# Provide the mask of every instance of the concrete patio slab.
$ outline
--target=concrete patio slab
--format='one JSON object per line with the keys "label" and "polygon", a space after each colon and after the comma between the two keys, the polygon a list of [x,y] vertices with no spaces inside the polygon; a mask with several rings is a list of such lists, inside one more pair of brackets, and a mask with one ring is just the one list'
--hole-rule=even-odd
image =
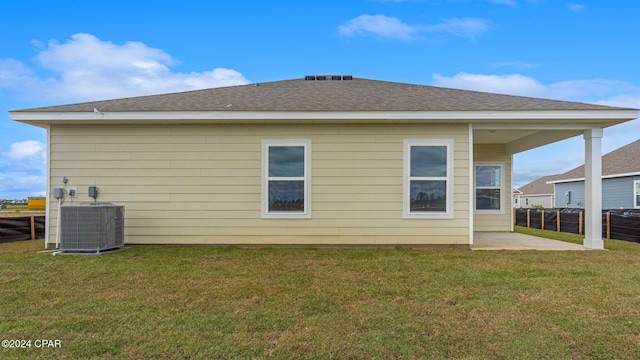
{"label": "concrete patio slab", "polygon": [[506,232],[474,232],[474,243],[471,247],[472,250],[542,250],[565,251],[573,251],[588,250],[582,245],[548,239],[523,234]]}

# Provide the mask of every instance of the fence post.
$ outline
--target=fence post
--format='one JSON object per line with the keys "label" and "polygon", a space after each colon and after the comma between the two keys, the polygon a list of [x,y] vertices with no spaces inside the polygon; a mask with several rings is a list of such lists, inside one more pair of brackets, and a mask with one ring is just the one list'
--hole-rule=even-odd
{"label": "fence post", "polygon": [[35,217],[33,214],[30,218],[30,222],[31,234],[30,240],[34,240],[36,238],[35,231]]}
{"label": "fence post", "polygon": [[582,229],[583,225],[583,212],[581,211],[579,211],[579,231],[579,235],[582,235],[583,233]]}
{"label": "fence post", "polygon": [[528,209],[527,210],[527,228],[530,228],[530,211],[532,210]]}
{"label": "fence post", "polygon": [[559,210],[555,211],[557,212],[557,232],[560,232],[561,230],[561,225],[560,212]]}
{"label": "fence post", "polygon": [[545,228],[545,216],[544,218],[545,213],[544,210],[542,210],[541,215],[541,230],[544,230]]}
{"label": "fence post", "polygon": [[611,225],[610,227],[610,222],[611,212],[609,211],[607,211],[606,216],[606,237],[607,239],[611,239],[610,235]]}

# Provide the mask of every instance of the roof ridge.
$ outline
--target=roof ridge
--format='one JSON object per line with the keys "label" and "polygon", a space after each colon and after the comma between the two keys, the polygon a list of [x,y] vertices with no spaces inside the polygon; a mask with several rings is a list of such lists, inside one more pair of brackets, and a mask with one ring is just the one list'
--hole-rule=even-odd
{"label": "roof ridge", "polygon": [[62,105],[47,106],[13,111],[20,112],[90,112],[95,108],[102,112],[205,111],[467,111],[479,111],[604,110],[635,110],[595,104],[529,97],[450,88],[428,85],[352,77],[353,80],[323,80],[307,81],[301,78],[233,85],[176,92],[91,101]]}

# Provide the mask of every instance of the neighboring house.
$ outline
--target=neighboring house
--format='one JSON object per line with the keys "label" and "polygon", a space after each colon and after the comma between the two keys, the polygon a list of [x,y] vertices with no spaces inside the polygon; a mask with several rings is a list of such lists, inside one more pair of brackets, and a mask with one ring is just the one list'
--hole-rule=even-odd
{"label": "neighboring house", "polygon": [[[417,246],[440,245],[470,247],[475,231],[508,231],[512,230],[511,173],[513,154],[584,133],[586,158],[595,163],[601,160],[599,150],[603,128],[637,118],[636,110],[589,104],[530,98],[354,78],[347,76],[310,76],[298,79],[167,94],[10,111],[11,119],[48,129],[48,207],[46,247],[56,246],[57,202],[52,195],[53,187],[78,188],[74,201],[90,201],[88,186],[98,186],[99,201],[126,205],[125,240],[127,244],[175,244],[337,246]],[[594,217],[585,237],[585,247],[602,248],[600,216]],[[588,178],[601,177],[598,172],[588,172]],[[600,214],[596,200],[591,211]]]}
{"label": "neighboring house", "polygon": [[554,195],[554,185],[547,182],[555,179],[558,175],[551,175],[547,176],[544,176],[517,189],[519,193],[514,193],[514,202],[517,208],[530,208],[533,206],[539,205],[545,208],[552,208],[555,206]]}
{"label": "neighboring house", "polygon": [[[602,209],[619,209],[640,208],[640,139],[602,156]],[[585,198],[585,166],[583,165],[555,177],[549,184],[555,186],[555,207],[584,208],[586,203]]]}
{"label": "neighboring house", "polygon": [[513,188],[512,191],[512,207],[515,208],[519,208],[519,195],[523,194],[522,193],[520,190]]}

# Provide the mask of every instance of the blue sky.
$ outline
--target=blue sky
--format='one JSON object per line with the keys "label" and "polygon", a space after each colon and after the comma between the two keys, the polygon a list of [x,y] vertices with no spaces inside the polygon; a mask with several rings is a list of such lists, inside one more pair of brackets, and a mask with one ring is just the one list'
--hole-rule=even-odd
{"label": "blue sky", "polygon": [[[640,108],[640,31],[637,21],[640,3],[633,1],[494,0],[442,0],[262,1],[80,0],[48,1],[3,1],[0,16],[0,198],[20,198],[45,194],[45,130],[9,121],[7,110],[57,104],[295,78],[310,74],[351,74],[356,77]],[[584,162],[582,138],[575,138],[516,155],[514,169],[516,187],[544,175],[564,172]],[[603,151],[608,152],[640,138],[640,124],[638,120],[604,130]]]}

